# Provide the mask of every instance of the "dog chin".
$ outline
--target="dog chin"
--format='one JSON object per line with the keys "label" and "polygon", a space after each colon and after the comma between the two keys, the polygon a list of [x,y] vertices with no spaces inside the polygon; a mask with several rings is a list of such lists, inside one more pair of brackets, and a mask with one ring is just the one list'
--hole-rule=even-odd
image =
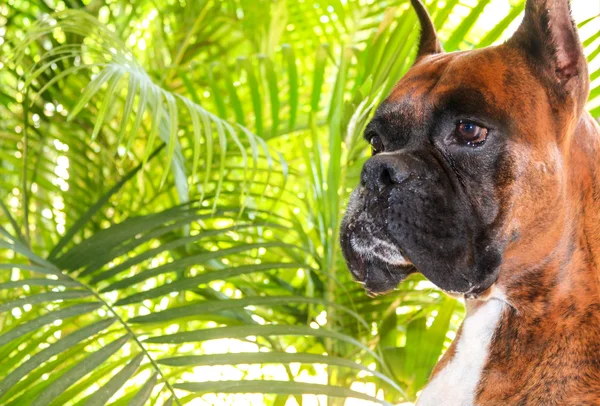
{"label": "dog chin", "polygon": [[368,259],[357,254],[353,260],[348,261],[350,269],[355,279],[362,284],[367,293],[371,296],[376,296],[389,293],[395,289],[400,282],[416,271],[412,265],[408,264],[400,266],[387,263],[375,257]]}
{"label": "dog chin", "polygon": [[412,264],[402,253],[398,247],[381,237],[377,237],[371,222],[361,222],[359,226],[351,226],[341,236],[341,246],[349,268],[355,280],[362,284],[369,295],[374,296],[385,294],[395,289],[397,285],[417,270]]}

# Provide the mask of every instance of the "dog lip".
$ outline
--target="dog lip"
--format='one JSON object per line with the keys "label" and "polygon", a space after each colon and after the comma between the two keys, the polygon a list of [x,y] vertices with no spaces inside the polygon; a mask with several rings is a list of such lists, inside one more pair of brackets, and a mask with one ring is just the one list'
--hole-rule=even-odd
{"label": "dog lip", "polygon": [[397,285],[413,273],[418,272],[414,265],[406,262],[401,265],[387,263],[376,257],[368,259],[354,251],[352,257],[347,257],[348,267],[355,281],[361,285],[366,292],[368,296],[373,297],[381,296],[389,293],[396,289]]}
{"label": "dog lip", "polygon": [[373,243],[373,237],[371,237],[370,241],[365,241],[364,236],[362,239],[356,235],[352,235],[349,239],[349,247],[353,254],[364,262],[367,262],[371,259],[376,259],[384,263],[394,266],[415,266],[407,257],[403,250],[395,244],[384,239],[375,238]]}
{"label": "dog lip", "polygon": [[354,210],[345,216],[340,232],[340,245],[349,270],[355,281],[362,284],[368,295],[375,296],[387,293],[394,290],[399,283],[409,275],[417,271],[412,262],[390,237],[380,219],[367,212],[363,209]]}
{"label": "dog lip", "polygon": [[359,255],[355,256],[356,261],[349,262],[349,268],[352,274],[356,281],[363,283],[365,282],[368,276],[367,264],[365,259]]}
{"label": "dog lip", "polygon": [[[375,268],[385,268],[386,272],[397,271],[403,272],[408,269],[415,269],[414,264],[407,259],[403,252],[398,249],[401,254],[393,258],[384,258],[376,253],[364,252],[359,252],[355,247],[353,243],[355,237],[350,237],[350,247],[344,252],[347,261],[348,267],[355,280],[360,283],[365,284],[369,283],[370,269]],[[370,293],[381,294],[386,292],[372,292]]]}
{"label": "dog lip", "polygon": [[392,271],[386,266],[382,268],[378,265],[372,264],[372,273],[379,273],[379,277],[383,273],[386,278],[382,280],[376,276],[370,278],[365,281],[364,288],[367,293],[370,297],[375,297],[385,295],[395,290],[399,283],[405,280],[408,276],[417,271],[415,267],[411,265],[406,266],[396,267]]}

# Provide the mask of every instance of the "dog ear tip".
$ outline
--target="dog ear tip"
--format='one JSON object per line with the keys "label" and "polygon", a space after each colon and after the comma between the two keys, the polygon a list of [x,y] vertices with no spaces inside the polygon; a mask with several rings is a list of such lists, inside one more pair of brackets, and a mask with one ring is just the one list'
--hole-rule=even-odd
{"label": "dog ear tip", "polygon": [[416,13],[421,25],[421,37],[419,43],[419,49],[417,53],[417,60],[427,55],[442,53],[443,49],[440,43],[432,20],[424,3],[420,0],[411,0],[412,6]]}
{"label": "dog ear tip", "polygon": [[572,11],[568,0],[527,0],[523,21],[512,37],[506,42],[525,50],[529,54],[533,56],[540,62],[545,63],[547,67],[554,67],[556,76],[562,81],[581,74],[585,68],[580,67],[585,58],[583,49],[578,35],[577,28],[572,16]]}

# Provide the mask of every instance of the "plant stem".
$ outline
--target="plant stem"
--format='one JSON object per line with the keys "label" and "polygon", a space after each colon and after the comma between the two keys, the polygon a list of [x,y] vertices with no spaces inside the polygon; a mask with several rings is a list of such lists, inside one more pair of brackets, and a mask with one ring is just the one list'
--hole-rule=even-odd
{"label": "plant stem", "polygon": [[29,106],[28,87],[25,92],[23,103],[23,111],[24,115],[23,120],[23,162],[22,185],[22,195],[23,217],[25,232],[24,237],[26,246],[30,247],[29,213],[29,192],[27,184],[27,172],[28,150],[28,136]]}
{"label": "plant stem", "polygon": [[200,24],[203,20],[207,13],[209,8],[206,2],[205,5],[201,12],[195,20],[192,28],[188,31],[186,36],[183,42],[179,48],[176,56],[172,62],[170,68],[165,75],[161,78],[161,83],[165,83],[169,81],[172,77],[176,69],[179,65],[190,43],[192,37],[198,29]]}

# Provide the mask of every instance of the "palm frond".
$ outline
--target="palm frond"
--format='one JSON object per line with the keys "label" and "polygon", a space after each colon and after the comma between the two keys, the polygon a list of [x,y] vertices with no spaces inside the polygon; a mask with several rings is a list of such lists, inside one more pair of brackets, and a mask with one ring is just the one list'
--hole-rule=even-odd
{"label": "palm frond", "polygon": [[[180,201],[189,201],[188,178],[179,136],[180,108],[184,107],[192,126],[193,138],[189,140],[195,158],[192,166],[191,179],[196,179],[200,150],[205,143],[207,178],[215,154],[213,147],[213,135],[216,131],[220,150],[220,167],[224,166],[227,144],[233,142],[241,155],[244,167],[249,167],[247,150],[251,151],[250,158],[254,167],[258,165],[259,154],[264,154],[270,164],[273,160],[265,143],[250,132],[220,118],[184,96],[170,92],[154,82],[125,45],[94,18],[88,14],[72,10],[66,10],[37,23],[17,45],[11,58],[20,64],[31,65],[25,76],[24,89],[34,85],[39,88],[30,96],[32,105],[48,89],[76,75],[89,74],[92,79],[84,88],[76,104],[70,106],[68,120],[73,120],[89,102],[104,89],[105,96],[97,111],[91,136],[92,142],[98,137],[103,127],[115,113],[115,105],[120,99],[119,95],[124,91],[125,99],[120,128],[116,139],[111,140],[116,146],[125,145],[125,155],[137,136],[145,114],[149,117],[151,126],[142,160],[145,165],[155,145],[157,136],[167,145],[167,159],[172,165]],[[76,39],[60,44],[41,54],[38,61],[30,63],[26,50],[34,44],[58,33]],[[46,73],[59,63],[65,67],[49,80],[44,80]],[[162,175],[160,186],[165,183],[168,170]],[[260,115],[256,128],[260,130]],[[126,88],[121,85],[128,78]]]}

